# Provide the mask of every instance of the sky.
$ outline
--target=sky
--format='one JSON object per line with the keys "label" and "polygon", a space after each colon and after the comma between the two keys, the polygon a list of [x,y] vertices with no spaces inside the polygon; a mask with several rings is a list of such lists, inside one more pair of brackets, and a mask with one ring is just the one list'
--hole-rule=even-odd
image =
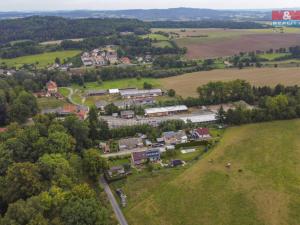
{"label": "sky", "polygon": [[132,9],[142,9],[165,8],[187,7],[200,8],[223,9],[256,9],[287,8],[300,7],[300,0],[151,0],[153,1],[147,0],[0,0],[0,11],[29,11],[36,10],[40,11],[63,10],[85,9],[98,10]]}

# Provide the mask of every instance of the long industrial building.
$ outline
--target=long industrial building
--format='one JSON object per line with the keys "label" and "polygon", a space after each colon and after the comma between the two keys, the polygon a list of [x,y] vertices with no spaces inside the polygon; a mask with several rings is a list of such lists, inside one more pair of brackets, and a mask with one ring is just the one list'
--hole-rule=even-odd
{"label": "long industrial building", "polygon": [[141,98],[154,97],[161,96],[163,94],[161,89],[157,89],[143,90],[132,89],[129,89],[125,90],[120,90],[120,94],[122,98]]}
{"label": "long industrial building", "polygon": [[188,111],[188,107],[184,105],[179,105],[177,106],[163,107],[155,108],[151,108],[145,109],[145,116],[152,117],[163,116],[167,116],[171,114],[181,113],[186,112]]}

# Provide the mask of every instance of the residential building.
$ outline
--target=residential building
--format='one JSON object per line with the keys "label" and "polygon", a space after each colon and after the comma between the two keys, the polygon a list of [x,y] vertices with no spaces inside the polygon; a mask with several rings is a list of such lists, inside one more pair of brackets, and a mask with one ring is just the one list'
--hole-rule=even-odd
{"label": "residential building", "polygon": [[119,148],[120,151],[127,150],[131,150],[136,148],[140,148],[144,146],[142,138],[126,138],[128,139],[123,139],[119,140],[118,144]]}
{"label": "residential building", "polygon": [[0,133],[3,133],[7,131],[9,129],[5,128],[0,128]]}
{"label": "residential building", "polygon": [[200,127],[202,128],[198,128],[191,131],[191,134],[194,139],[202,140],[206,140],[211,138],[211,136],[209,132],[209,129],[207,128]]}
{"label": "residential building", "polygon": [[129,58],[127,57],[123,57],[120,59],[121,63],[126,64],[131,64],[131,62]]}
{"label": "residential building", "polygon": [[49,80],[51,81],[47,82],[46,86],[48,94],[52,95],[57,93],[58,91],[58,87],[56,83],[56,82]]}
{"label": "residential building", "polygon": [[109,64],[114,64],[118,63],[118,56],[116,51],[111,49],[109,49],[106,54],[106,59],[111,63]]}
{"label": "residential building", "polygon": [[135,114],[135,112],[131,110],[124,110],[126,111],[121,111],[120,114],[121,118],[126,119],[130,119],[134,118]]}
{"label": "residential building", "polygon": [[146,162],[148,159],[151,162],[156,162],[160,160],[160,150],[156,148],[154,149],[150,149],[145,151],[135,152],[134,151],[131,155],[131,158],[132,166],[139,166]]}
{"label": "residential building", "polygon": [[177,106],[164,107],[156,108],[151,108],[145,109],[145,116],[153,117],[160,116],[167,116],[167,115],[180,113],[187,112],[188,110],[187,106],[183,105],[179,105]]}
{"label": "residential building", "polygon": [[96,102],[95,105],[98,110],[103,111],[105,110],[105,108],[109,103],[103,100]]}
{"label": "residential building", "polygon": [[182,131],[176,131],[178,132],[173,131],[165,132],[162,134],[162,138],[163,138],[166,145],[175,145],[185,143],[187,143],[188,139],[188,138],[185,132],[185,131],[180,130]]}
{"label": "residential building", "polygon": [[132,89],[130,90],[121,90],[120,93],[121,97],[124,98],[139,98],[156,97],[161,96],[163,93],[161,89],[156,89],[144,90],[140,90]]}
{"label": "residential building", "polygon": [[141,165],[146,162],[147,158],[146,156],[146,152],[144,151],[140,152],[133,152],[131,155],[131,161],[133,166],[137,166]]}
{"label": "residential building", "polygon": [[111,168],[107,171],[107,175],[108,174],[110,178],[126,176],[126,174],[125,170],[123,166],[116,166]]}

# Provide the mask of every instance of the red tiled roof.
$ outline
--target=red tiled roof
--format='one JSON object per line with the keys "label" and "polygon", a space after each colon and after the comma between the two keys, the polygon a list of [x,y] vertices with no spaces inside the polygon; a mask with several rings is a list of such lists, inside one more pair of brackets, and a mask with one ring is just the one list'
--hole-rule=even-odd
{"label": "red tiled roof", "polygon": [[51,81],[50,80],[47,84],[47,89],[53,89],[57,88],[57,84],[55,82]]}
{"label": "red tiled roof", "polygon": [[209,135],[209,129],[207,128],[197,128],[196,131],[199,135]]}
{"label": "red tiled roof", "polygon": [[77,112],[77,107],[75,105],[69,104],[67,104],[63,106],[63,110],[64,112],[75,113]]}
{"label": "red tiled roof", "polygon": [[123,63],[128,63],[129,64],[130,63],[130,59],[127,57],[122,57],[121,60]]}
{"label": "red tiled roof", "polygon": [[6,132],[7,130],[7,128],[0,128],[0,133]]}

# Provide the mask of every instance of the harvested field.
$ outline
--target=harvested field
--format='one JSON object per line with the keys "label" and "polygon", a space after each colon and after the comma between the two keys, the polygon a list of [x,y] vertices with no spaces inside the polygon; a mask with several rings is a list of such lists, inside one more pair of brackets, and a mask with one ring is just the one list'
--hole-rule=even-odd
{"label": "harvested field", "polygon": [[276,49],[282,47],[289,47],[300,44],[300,28],[284,28],[283,30],[279,29],[152,29],[153,32],[160,30],[169,33],[176,41],[179,46],[188,48],[187,57],[191,59],[200,58],[211,58],[229,56],[242,52],[246,52],[258,50],[268,50],[271,48]]}
{"label": "harvested field", "polygon": [[[222,40],[218,40],[218,39],[205,42],[201,41],[201,38],[188,38],[178,39],[177,42],[181,47],[187,47],[188,51],[186,56],[191,59],[200,58],[211,58],[227,56],[238,54],[241,52],[247,52],[259,50],[265,51],[270,49],[295,46],[300,44],[300,34],[281,34],[275,33],[273,34],[250,34],[238,36],[227,37]],[[189,40],[191,39],[197,39],[195,40]]]}
{"label": "harvested field", "polygon": [[258,69],[256,68],[237,70],[239,69],[222,69],[210,71],[200,72],[191,73],[179,76],[161,79],[162,86],[166,89],[175,89],[178,94],[184,97],[193,96],[197,96],[196,88],[211,81],[228,81],[238,79],[248,80],[247,81],[254,85],[260,86],[267,85],[274,86],[280,83],[286,85],[300,85],[300,69],[296,67],[297,68],[262,68]]}

